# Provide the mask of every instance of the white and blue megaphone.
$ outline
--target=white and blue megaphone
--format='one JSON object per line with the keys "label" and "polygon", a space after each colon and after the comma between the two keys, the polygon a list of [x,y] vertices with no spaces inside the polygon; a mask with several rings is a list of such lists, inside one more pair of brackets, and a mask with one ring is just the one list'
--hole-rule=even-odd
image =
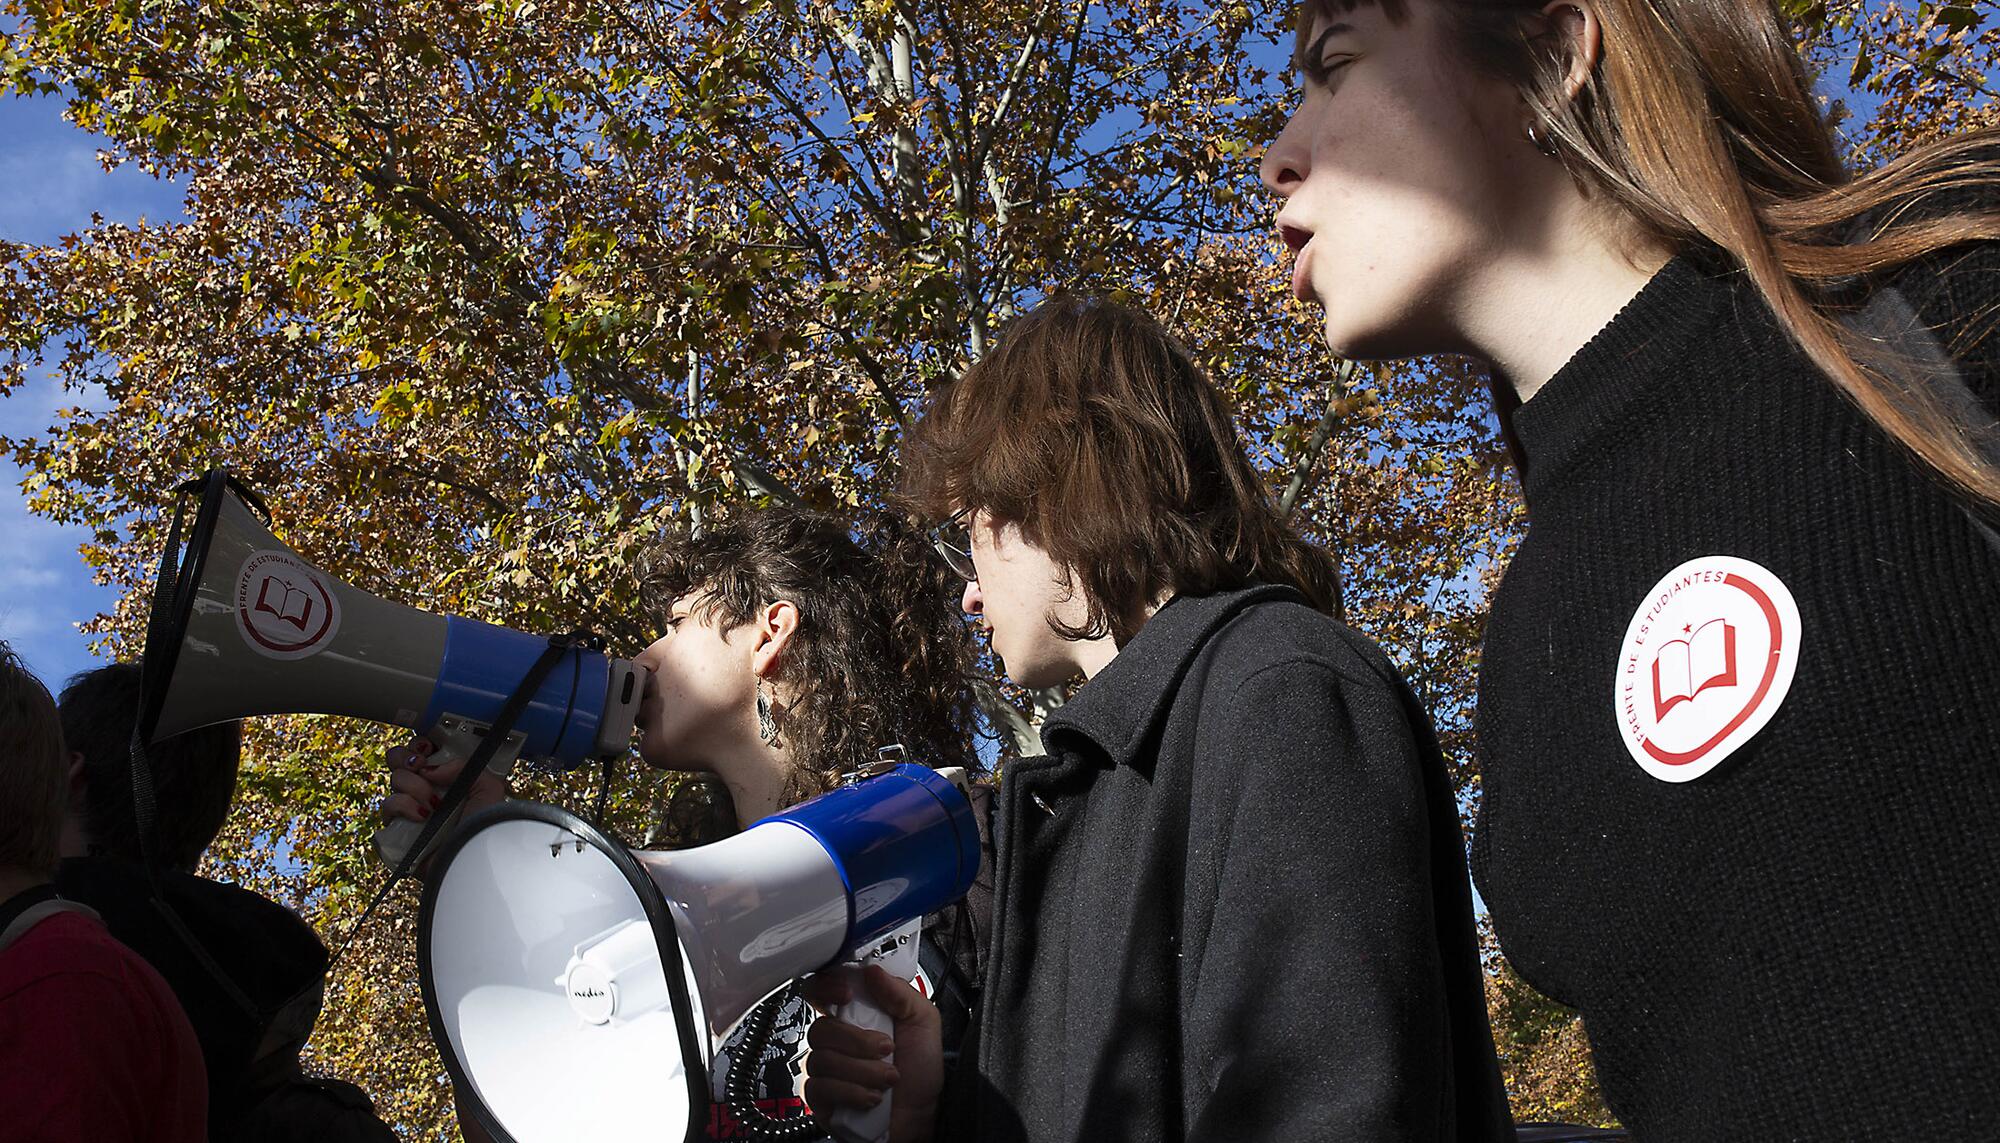
{"label": "white and blue megaphone", "polygon": [[[355,716],[420,731],[450,754],[468,758],[550,643],[548,638],[462,618],[436,615],[371,596],[312,566],[272,534],[247,488],[217,469],[181,489],[201,494],[184,553],[179,550],[179,518],[165,554],[144,656],[139,735],[148,744],[200,726],[266,714],[321,713]],[[487,769],[503,775],[517,757],[565,771],[593,759],[626,756],[645,685],[643,669],[580,645],[565,650],[526,704]],[[423,827],[400,821],[377,833],[376,846],[392,865],[400,860]]]}
{"label": "white and blue megaphone", "polygon": [[[423,898],[419,942],[422,987],[432,1026],[460,1096],[496,1139],[518,1143],[550,1141],[694,1140],[708,1121],[709,1069],[720,1041],[762,998],[800,976],[843,962],[877,961],[900,979],[914,975],[919,920],[965,895],[978,871],[980,845],[973,810],[950,775],[905,763],[772,816],[725,841],[677,852],[630,851],[566,810],[534,803],[508,802],[471,817],[438,852]],[[848,1141],[886,1138],[887,1100],[866,1114],[833,1116],[833,1134]],[[882,1014],[857,1002],[838,1016],[887,1031]]]}

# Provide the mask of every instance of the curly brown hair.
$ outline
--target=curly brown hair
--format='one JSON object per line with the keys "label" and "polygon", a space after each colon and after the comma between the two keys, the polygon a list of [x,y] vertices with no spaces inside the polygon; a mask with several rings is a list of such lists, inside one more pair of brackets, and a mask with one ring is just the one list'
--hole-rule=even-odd
{"label": "curly brown hair", "polygon": [[791,802],[831,789],[841,774],[873,761],[884,744],[901,743],[909,760],[934,767],[975,767],[971,680],[974,646],[956,603],[960,581],[938,560],[925,536],[900,519],[882,515],[854,529],[833,515],[778,505],[715,524],[696,537],[683,534],[654,548],[640,566],[641,599],[651,618],[662,624],[675,599],[694,594],[704,609],[715,608],[730,626],[749,622],[770,601],[790,601],[799,609],[799,627],[778,665],[779,679],[793,696],[784,733],[798,767],[786,791]]}

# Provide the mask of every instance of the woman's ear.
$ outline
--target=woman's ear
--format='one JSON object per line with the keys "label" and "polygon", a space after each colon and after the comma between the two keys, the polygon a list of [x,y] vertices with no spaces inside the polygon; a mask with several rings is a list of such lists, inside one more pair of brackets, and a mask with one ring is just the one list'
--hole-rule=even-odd
{"label": "woman's ear", "polygon": [[1556,0],[1541,9],[1549,34],[1555,38],[1566,64],[1563,80],[1563,98],[1573,101],[1587,84],[1602,56],[1602,31],[1594,0]]}
{"label": "woman's ear", "polygon": [[753,645],[752,670],[760,678],[770,678],[774,676],[785,651],[798,629],[800,616],[797,606],[790,601],[778,600],[767,603],[755,618],[756,630]]}

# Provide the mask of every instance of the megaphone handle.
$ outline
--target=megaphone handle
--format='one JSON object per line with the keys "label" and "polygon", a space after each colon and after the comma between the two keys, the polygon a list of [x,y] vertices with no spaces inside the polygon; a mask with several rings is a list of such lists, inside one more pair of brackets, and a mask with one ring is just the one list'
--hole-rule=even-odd
{"label": "megaphone handle", "polygon": [[[908,981],[918,972],[921,921],[918,917],[859,952],[851,962],[859,969],[877,963],[894,979]],[[831,1134],[842,1143],[887,1143],[894,1093],[890,1090],[875,1107],[863,1110],[841,1108],[830,1113],[827,1123]],[[862,984],[857,978],[855,998],[848,1004],[836,1007],[830,1015],[856,1026],[894,1036],[894,1021],[866,997]],[[893,1064],[893,1054],[884,1060]]]}
{"label": "megaphone handle", "polygon": [[[375,849],[385,864],[392,870],[399,868],[404,856],[420,837],[427,823],[400,819],[383,826],[373,837]],[[477,747],[482,732],[446,717],[425,736],[437,747],[437,754],[469,758]],[[518,759],[519,742],[503,744],[486,768],[487,772],[505,781]],[[463,805],[454,808],[418,862],[429,857],[456,827],[464,812]]]}
{"label": "megaphone handle", "polygon": [[[397,819],[384,826],[373,835],[373,844],[384,865],[393,870],[399,867],[405,855],[421,836],[425,823],[406,819]],[[437,832],[418,861],[418,865],[441,845],[456,827],[458,819],[464,815],[462,806],[448,816],[444,827]],[[414,870],[421,874],[421,868]]]}

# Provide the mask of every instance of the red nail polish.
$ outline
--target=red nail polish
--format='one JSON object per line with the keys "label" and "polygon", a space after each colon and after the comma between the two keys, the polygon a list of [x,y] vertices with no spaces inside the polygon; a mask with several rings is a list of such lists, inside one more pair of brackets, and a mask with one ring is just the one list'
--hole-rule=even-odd
{"label": "red nail polish", "polygon": [[419,739],[414,744],[413,749],[418,755],[427,757],[435,751],[435,745],[427,740]]}
{"label": "red nail polish", "polygon": [[432,807],[420,806],[418,812],[421,819],[428,819],[432,812]]}

